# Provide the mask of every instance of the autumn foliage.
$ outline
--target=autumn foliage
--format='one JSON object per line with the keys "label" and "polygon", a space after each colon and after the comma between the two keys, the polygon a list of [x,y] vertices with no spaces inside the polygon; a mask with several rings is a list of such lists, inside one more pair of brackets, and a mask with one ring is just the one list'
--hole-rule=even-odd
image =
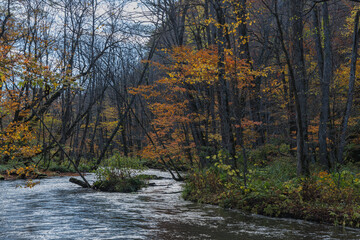
{"label": "autumn foliage", "polygon": [[[197,157],[202,151],[195,141],[192,134],[196,134],[193,129],[195,124],[204,135],[205,141],[214,146],[218,145],[221,138],[220,133],[211,128],[219,125],[219,110],[218,103],[219,99],[214,94],[219,85],[218,76],[218,69],[217,65],[218,57],[217,49],[213,48],[198,50],[186,46],[169,49],[164,49],[163,53],[167,55],[168,60],[165,62],[151,62],[152,65],[163,72],[164,76],[150,85],[143,85],[137,88],[131,89],[131,94],[139,94],[146,99],[148,103],[148,107],[153,117],[151,124],[152,130],[149,136],[151,140],[148,144],[142,151],[142,157],[147,158],[156,159],[170,157],[184,161],[198,161]],[[253,86],[253,79],[260,73],[251,69],[249,64],[233,55],[230,50],[226,52],[225,65],[226,72],[225,79],[231,83],[237,91],[241,91],[245,92]],[[250,129],[255,123],[247,119],[244,120],[246,129]],[[212,112],[210,112],[209,107],[213,107]],[[239,127],[238,125],[234,124],[234,128]]]}

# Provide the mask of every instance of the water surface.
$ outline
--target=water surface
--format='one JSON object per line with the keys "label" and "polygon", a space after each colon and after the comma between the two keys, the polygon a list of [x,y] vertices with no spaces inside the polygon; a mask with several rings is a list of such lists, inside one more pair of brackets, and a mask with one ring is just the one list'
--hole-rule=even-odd
{"label": "water surface", "polygon": [[[84,189],[68,181],[70,177],[56,177],[41,180],[40,184],[31,189],[15,187],[20,184],[24,184],[22,180],[12,181],[0,181],[0,239],[8,240],[57,239],[162,239],[166,240],[175,239],[247,239],[251,240],[272,239],[360,239],[360,230],[348,228],[347,229],[302,221],[286,219],[277,219],[247,214],[233,210],[225,210],[216,206],[195,204],[181,199],[181,184],[170,179],[170,175],[165,172],[150,170],[146,174],[155,174],[166,178],[161,180],[151,180],[156,186],[146,188],[137,193],[113,193],[97,192],[90,189]],[[92,181],[95,176],[91,175],[86,177]]]}

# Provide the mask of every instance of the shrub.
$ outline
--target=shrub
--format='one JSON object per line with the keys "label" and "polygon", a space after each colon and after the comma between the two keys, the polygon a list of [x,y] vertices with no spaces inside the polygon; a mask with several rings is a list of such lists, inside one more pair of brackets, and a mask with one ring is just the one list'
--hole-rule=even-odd
{"label": "shrub", "polygon": [[22,167],[18,167],[20,168],[8,170],[6,171],[9,176],[12,175],[14,175],[18,177],[16,178],[26,179],[30,179],[37,178],[42,175],[36,167],[35,165],[29,165],[31,166]]}
{"label": "shrub", "polygon": [[290,149],[289,145],[285,144],[278,145],[270,144],[266,144],[264,145],[259,147],[249,152],[249,160],[254,164],[258,166],[265,166],[271,162],[277,159],[282,155],[286,155],[289,154],[289,149]]}
{"label": "shrub", "polygon": [[94,183],[94,187],[103,191],[118,192],[131,192],[139,190],[145,184],[142,179],[136,177],[135,174],[136,173],[144,169],[144,168],[140,159],[136,158],[125,157],[118,154],[116,154],[103,162],[102,166],[97,169],[96,172],[97,181]]}
{"label": "shrub", "polygon": [[296,164],[294,160],[288,157],[283,157],[269,163],[268,165],[262,167],[258,166],[250,166],[247,176],[247,186],[245,186],[241,175],[229,165],[224,164],[221,160],[208,169],[194,169],[188,178],[184,189],[183,196],[186,199],[205,203],[218,204],[225,207],[238,208],[254,213],[278,217],[288,217],[304,219],[320,222],[324,222],[356,227],[360,227],[360,175],[357,169],[352,166],[344,167],[333,172],[329,172],[318,170],[314,171],[310,177],[298,177],[296,174]]}

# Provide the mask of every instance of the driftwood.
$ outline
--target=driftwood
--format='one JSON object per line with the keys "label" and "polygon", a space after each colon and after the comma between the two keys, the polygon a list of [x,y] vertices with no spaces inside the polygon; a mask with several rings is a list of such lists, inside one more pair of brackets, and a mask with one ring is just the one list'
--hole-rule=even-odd
{"label": "driftwood", "polygon": [[[69,180],[70,182],[78,185],[82,187],[83,188],[91,188],[95,190],[105,191],[107,190],[104,190],[95,185],[95,184],[91,186],[91,185],[89,186],[86,182],[73,177],[72,176]],[[155,183],[147,183],[146,186],[169,186],[167,185],[158,185]],[[159,177],[159,179],[162,179],[162,177]]]}
{"label": "driftwood", "polygon": [[84,188],[89,188],[89,185],[85,182],[81,180],[71,177],[69,180],[71,182],[80,186]]}

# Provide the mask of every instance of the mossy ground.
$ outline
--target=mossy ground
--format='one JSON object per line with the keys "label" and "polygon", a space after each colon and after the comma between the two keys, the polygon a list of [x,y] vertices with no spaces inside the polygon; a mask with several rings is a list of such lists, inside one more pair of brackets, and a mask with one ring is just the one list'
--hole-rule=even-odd
{"label": "mossy ground", "polygon": [[126,193],[135,192],[139,190],[143,187],[147,186],[146,180],[158,179],[162,178],[155,175],[140,174],[132,177],[121,178],[114,176],[108,179],[102,180],[98,180],[93,184],[93,188],[97,189],[101,191],[112,192],[121,192]]}
{"label": "mossy ground", "polygon": [[115,179],[103,180],[99,180],[94,183],[93,186],[96,189],[107,192],[121,192],[126,193],[135,192],[139,190],[146,185],[144,181],[135,177],[133,178]]}

